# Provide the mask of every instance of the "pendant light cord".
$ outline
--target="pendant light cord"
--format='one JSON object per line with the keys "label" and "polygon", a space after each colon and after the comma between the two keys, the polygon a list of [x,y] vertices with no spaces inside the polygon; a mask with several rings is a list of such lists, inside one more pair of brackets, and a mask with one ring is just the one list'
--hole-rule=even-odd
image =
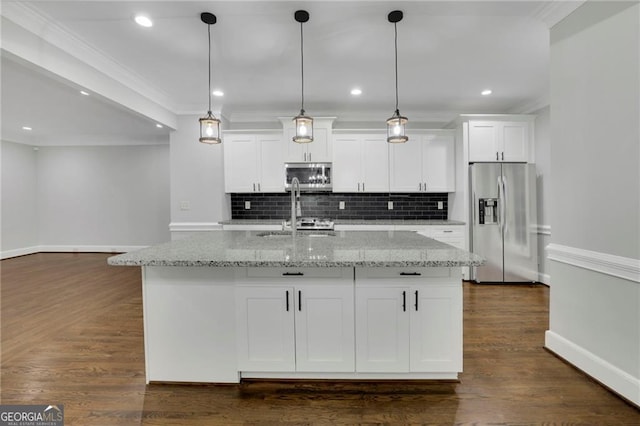
{"label": "pendant light cord", "polygon": [[211,33],[210,28],[211,30],[211,25],[209,24],[207,25],[208,29],[208,53],[209,51],[208,58],[209,56],[208,65],[208,103],[209,107],[208,109],[208,113],[211,114],[211,99],[212,95],[211,86]]}
{"label": "pendant light cord", "polygon": [[397,44],[398,46],[397,39],[397,24],[398,23],[394,22],[394,31],[395,35],[394,39],[395,49],[395,98],[396,102],[395,107],[396,105],[395,112],[398,116],[399,114],[398,103],[398,54],[397,49],[398,51]]}
{"label": "pendant light cord", "polygon": [[304,112],[304,65],[303,32],[303,22],[300,22],[300,38],[301,42],[300,46],[301,54],[301,113],[303,116]]}

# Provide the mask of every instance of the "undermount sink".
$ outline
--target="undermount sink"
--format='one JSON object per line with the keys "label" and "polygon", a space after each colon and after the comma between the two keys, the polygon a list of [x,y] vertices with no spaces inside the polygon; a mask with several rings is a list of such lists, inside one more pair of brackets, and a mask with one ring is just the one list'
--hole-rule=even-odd
{"label": "undermount sink", "polygon": [[[336,233],[334,231],[314,230],[296,230],[296,237],[321,237],[336,236]],[[292,237],[292,231],[266,231],[264,232],[260,232],[256,234],[259,237]]]}

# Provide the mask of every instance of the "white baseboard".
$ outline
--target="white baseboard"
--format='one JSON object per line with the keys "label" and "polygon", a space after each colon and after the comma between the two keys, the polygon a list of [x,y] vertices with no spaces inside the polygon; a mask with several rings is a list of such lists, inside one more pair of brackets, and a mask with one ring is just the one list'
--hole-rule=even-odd
{"label": "white baseboard", "polygon": [[4,259],[32,254],[39,252],[39,246],[35,246],[29,247],[7,250],[0,252],[0,259]]}
{"label": "white baseboard", "polygon": [[538,275],[538,282],[545,284],[548,286],[552,285],[551,284],[551,279],[549,274],[539,272]]}
{"label": "white baseboard", "polygon": [[552,243],[547,246],[548,259],[578,267],[625,279],[636,282],[640,282],[640,259],[636,259],[624,257],[598,252],[581,249]]}
{"label": "white baseboard", "polygon": [[580,346],[566,339],[554,332],[548,330],[545,334],[545,347],[578,368],[594,378],[609,388],[634,404],[640,407],[640,378],[634,377],[611,364]]}
{"label": "white baseboard", "polygon": [[148,246],[111,245],[104,246],[102,245],[42,245],[40,246],[36,246],[24,248],[8,250],[0,252],[0,259],[4,259],[43,252],[54,252],[87,253],[91,252],[108,253],[124,253],[141,249],[148,247]]}
{"label": "white baseboard", "polygon": [[170,232],[197,232],[218,230],[222,230],[222,225],[217,222],[171,222],[169,225]]}

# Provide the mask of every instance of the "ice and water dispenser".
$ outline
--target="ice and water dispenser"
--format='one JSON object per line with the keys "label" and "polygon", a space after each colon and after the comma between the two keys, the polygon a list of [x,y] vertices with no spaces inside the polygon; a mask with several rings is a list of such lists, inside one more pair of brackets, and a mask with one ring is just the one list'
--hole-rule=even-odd
{"label": "ice and water dispenser", "polygon": [[498,198],[479,198],[479,224],[498,224]]}

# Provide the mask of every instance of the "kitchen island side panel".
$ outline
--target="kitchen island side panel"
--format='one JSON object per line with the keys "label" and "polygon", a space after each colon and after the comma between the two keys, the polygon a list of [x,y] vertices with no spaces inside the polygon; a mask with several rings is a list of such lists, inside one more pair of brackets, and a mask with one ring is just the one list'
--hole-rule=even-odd
{"label": "kitchen island side panel", "polygon": [[143,271],[143,297],[146,375],[146,382],[200,382],[239,383],[236,352],[235,311],[235,293],[233,279],[233,268],[201,267],[170,267],[144,266]]}

